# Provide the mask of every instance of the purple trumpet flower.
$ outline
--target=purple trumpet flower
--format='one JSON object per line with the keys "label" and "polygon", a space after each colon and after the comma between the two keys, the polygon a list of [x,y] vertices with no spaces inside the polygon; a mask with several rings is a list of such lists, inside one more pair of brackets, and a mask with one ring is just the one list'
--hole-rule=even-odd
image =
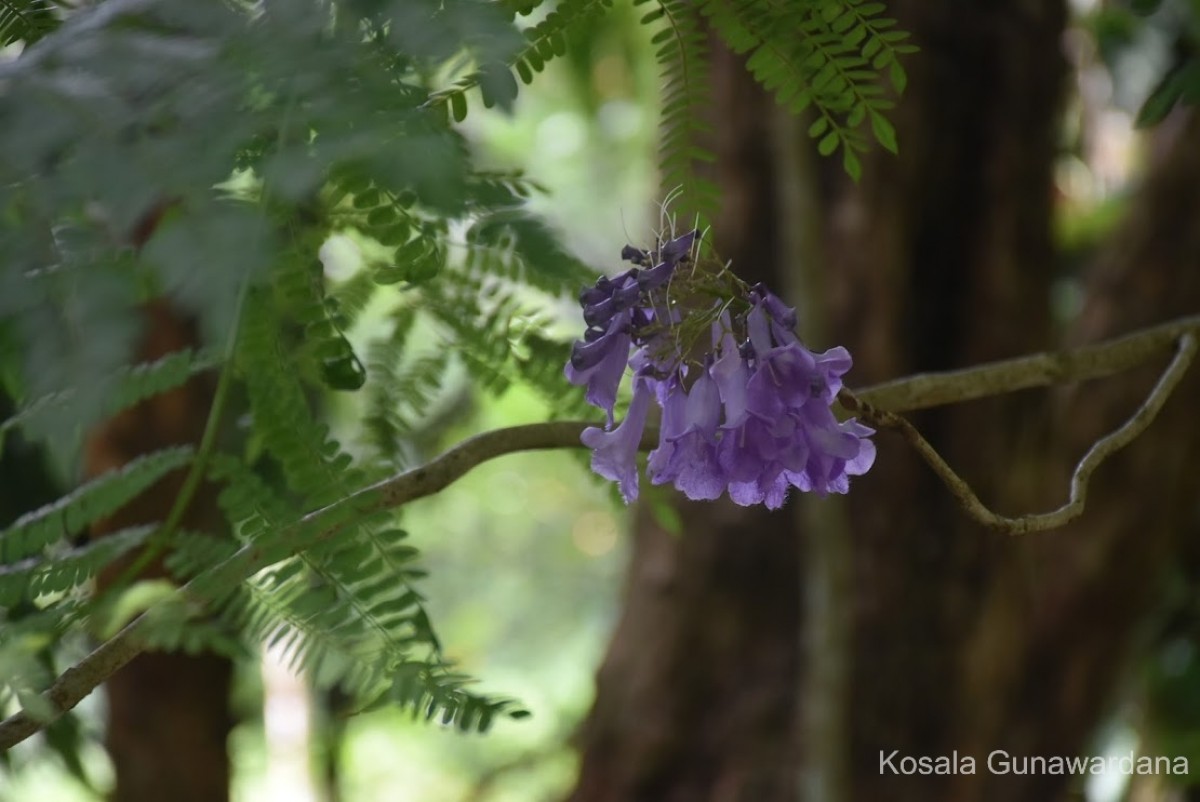
{"label": "purple trumpet flower", "polygon": [[[831,409],[852,361],[844,347],[814,354],[795,335],[796,313],[762,285],[751,287],[725,278],[733,297],[712,299],[714,282],[697,269],[675,276],[675,269],[693,249],[696,233],[690,232],[649,251],[627,246],[621,256],[637,266],[614,278],[603,278],[580,295],[587,327],[583,339],[574,345],[566,373],[570,382],[587,386],[586,399],[609,414],[606,428],[587,428],[581,440],[593,449],[592,469],[615,482],[627,503],[638,496],[637,452],[652,400],[663,409],[659,442],[646,461],[652,483],[671,484],[691,499],[713,500],[727,492],[735,503],[780,508],[791,488],[820,495],[848,492],[850,476],[865,474],[876,458],[871,429],[852,419],[839,423]],[[634,370],[633,398],[624,420],[614,429],[613,406],[626,365]],[[712,348],[698,354],[696,342],[710,324]]]}
{"label": "purple trumpet flower", "polygon": [[617,391],[624,373],[632,340],[630,330],[633,310],[627,310],[612,319],[606,332],[590,342],[576,342],[565,370],[568,381],[577,385],[586,385],[586,399],[590,404],[606,411],[609,425],[614,423],[613,413]]}
{"label": "purple trumpet flower", "polygon": [[637,498],[639,485],[636,459],[651,401],[654,395],[653,380],[646,376],[635,377],[633,397],[625,418],[615,430],[608,431],[595,427],[586,428],[581,437],[583,443],[593,449],[592,467],[595,472],[617,483],[623,499],[628,503]]}
{"label": "purple trumpet flower", "polygon": [[616,394],[638,331],[657,318],[661,321],[668,313],[660,300],[649,301],[648,294],[664,285],[677,264],[691,249],[696,235],[694,231],[665,243],[658,252],[643,252],[629,245],[622,253],[622,257],[639,264],[648,264],[660,258],[662,262],[647,270],[631,269],[613,278],[601,277],[594,286],[581,291],[580,298],[587,327],[583,340],[575,343],[565,373],[571,384],[586,385],[586,400],[607,413],[609,426],[613,425]]}
{"label": "purple trumpet flower", "polygon": [[842,385],[841,377],[852,365],[848,351],[839,347],[818,355],[805,348],[791,331],[780,325],[794,314],[773,296],[761,290],[758,302],[747,316],[747,327],[755,355],[753,372],[741,383],[746,373],[725,368],[723,395],[726,399],[727,415],[721,453],[722,463],[730,477],[730,497],[740,504],[765,503],[770,509],[782,505],[789,485],[821,495],[849,490],[846,475],[862,474],[873,464],[875,448],[866,438],[874,431],[853,421],[839,423],[829,409]]}
{"label": "purple trumpet flower", "polygon": [[677,379],[669,383],[665,395],[659,445],[649,456],[648,467],[653,484],[671,483],[692,500],[715,500],[725,491],[726,477],[717,456],[718,428],[721,411],[721,402],[717,385],[706,368],[697,377],[689,392],[685,392]]}

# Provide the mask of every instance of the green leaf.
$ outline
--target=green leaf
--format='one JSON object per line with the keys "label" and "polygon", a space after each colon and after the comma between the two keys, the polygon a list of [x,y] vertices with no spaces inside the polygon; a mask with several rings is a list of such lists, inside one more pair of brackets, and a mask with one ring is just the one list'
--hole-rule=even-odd
{"label": "green leaf", "polygon": [[367,216],[367,225],[374,227],[384,227],[396,220],[398,215],[393,207],[389,206],[381,206],[371,210]]}
{"label": "green leaf", "polygon": [[874,135],[879,144],[893,154],[898,153],[898,148],[895,129],[892,125],[882,114],[872,111],[870,115],[871,124]]}
{"label": "green leaf", "polygon": [[322,378],[331,389],[343,391],[352,391],[360,389],[365,383],[367,377],[365,369],[346,341],[346,346],[350,353],[325,361],[322,366]]}
{"label": "green leaf", "polygon": [[382,201],[382,196],[378,189],[371,188],[355,196],[353,200],[352,204],[355,209],[370,209],[379,205]]}
{"label": "green leaf", "polygon": [[453,119],[457,122],[462,122],[467,117],[467,106],[464,94],[460,92],[452,92],[449,97]]}
{"label": "green leaf", "polygon": [[529,65],[525,60],[518,60],[514,66],[522,82],[528,85],[532,83],[534,76],[534,74]]}
{"label": "green leaf", "polygon": [[1184,88],[1183,71],[1179,69],[1175,69],[1167,74],[1152,91],[1139,110],[1135,122],[1135,127],[1142,128],[1152,127],[1162,121],[1170,113],[1182,96]]}
{"label": "green leaf", "polygon": [[897,93],[903,93],[907,84],[907,77],[906,72],[898,61],[892,60],[890,66],[889,75],[892,85]]}
{"label": "green leaf", "polygon": [[846,126],[851,129],[856,128],[865,120],[868,109],[866,105],[860,104],[855,107],[848,116],[846,120]]}
{"label": "green leaf", "polygon": [[192,459],[192,447],[182,446],[162,450],[136,459],[119,469],[107,472],[85,484],[66,496],[21,517],[0,534],[0,562],[12,562],[35,554],[48,544],[77,535],[88,525],[110,515],[149,488],[168,473],[185,465]]}
{"label": "green leaf", "polygon": [[844,34],[856,23],[857,16],[854,11],[850,11],[843,14],[837,18],[831,23],[830,27],[835,33]]}
{"label": "green leaf", "polygon": [[850,147],[844,148],[843,163],[844,170],[856,183],[861,179],[862,171],[861,164],[857,156]]}
{"label": "green leaf", "polygon": [[820,141],[818,145],[818,152],[823,156],[829,156],[837,149],[840,139],[839,135],[837,131],[832,131],[824,136]]}

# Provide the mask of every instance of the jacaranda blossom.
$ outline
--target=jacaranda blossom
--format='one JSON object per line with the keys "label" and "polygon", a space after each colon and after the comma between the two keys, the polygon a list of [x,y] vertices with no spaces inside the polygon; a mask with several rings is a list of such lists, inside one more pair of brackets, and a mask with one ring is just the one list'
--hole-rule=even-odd
{"label": "jacaranda blossom", "polygon": [[718,460],[719,425],[722,408],[717,386],[707,370],[701,370],[687,393],[676,385],[670,386],[664,402],[659,445],[650,455],[648,465],[653,484],[671,483],[692,499],[713,500],[720,497],[726,486],[724,471]]}
{"label": "jacaranda blossom", "polygon": [[584,444],[593,449],[592,467],[597,473],[617,483],[622,496],[626,502],[636,499],[638,490],[636,458],[654,391],[651,380],[644,376],[635,378],[633,397],[626,417],[615,430],[608,431],[597,428],[587,428],[581,438]]}
{"label": "jacaranda blossom", "polygon": [[[831,409],[852,362],[847,350],[838,346],[820,354],[808,350],[795,335],[796,313],[760,284],[749,288],[723,270],[708,273],[694,264],[685,272],[678,267],[691,260],[697,237],[694,231],[647,251],[626,245],[621,257],[636,266],[614,278],[603,278],[580,295],[587,327],[583,339],[575,344],[565,373],[572,383],[587,386],[586,400],[608,413],[607,427],[586,429],[581,440],[593,450],[592,469],[616,482],[625,501],[636,500],[638,489],[637,455],[652,401],[662,409],[658,446],[650,454],[646,465],[653,484],[671,484],[691,499],[713,500],[726,493],[738,504],[780,508],[790,488],[822,495],[848,492],[850,476],[864,474],[874,462],[873,430],[852,420],[839,422]],[[624,420],[615,428],[614,408],[618,388],[627,367],[634,372],[633,397]]]}

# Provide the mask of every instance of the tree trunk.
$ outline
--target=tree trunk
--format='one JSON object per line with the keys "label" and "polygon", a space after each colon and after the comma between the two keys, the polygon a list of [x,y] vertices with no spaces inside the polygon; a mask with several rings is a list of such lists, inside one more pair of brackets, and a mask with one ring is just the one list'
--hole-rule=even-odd
{"label": "tree trunk", "polygon": [[[230,771],[226,743],[233,721],[228,707],[233,663],[215,655],[193,656],[152,652],[139,655],[105,684],[108,712],[106,745],[115,768],[114,802],[222,802],[229,798]],[[179,388],[153,397],[125,411],[91,433],[85,462],[90,476],[121,466],[140,455],[173,445],[199,442],[212,401],[213,383],[210,376],[198,376]],[[199,343],[193,325],[160,300],[149,305],[139,359],[149,361]],[[94,538],[133,525],[165,520],[179,492],[185,471],[174,472],[92,531]],[[222,530],[213,487],[201,486],[182,520],[182,528],[214,533]],[[98,583],[102,589],[115,579],[127,563],[123,561],[107,572]],[[153,566],[144,576],[162,576],[162,563]]]}
{"label": "tree trunk", "polygon": [[[900,3],[895,10],[922,50],[910,62],[910,85],[895,118],[902,149],[899,159],[875,153],[860,192],[841,184],[827,219],[827,268],[833,276],[834,329],[856,356],[855,381],[865,383],[915,372],[949,369],[1051,347],[1050,299],[1057,261],[1052,242],[1052,178],[1067,73],[1060,46],[1066,15],[1064,3],[964,3],[949,1]],[[997,596],[1027,602],[1037,575],[1009,575],[1004,565],[1024,566],[1038,538],[1017,542],[971,524],[942,485],[897,436],[881,435],[878,463],[849,499],[854,548],[854,621],[849,744],[852,799],[973,800],[986,787],[1005,798],[1054,799],[1045,787],[1026,795],[986,772],[952,777],[896,776],[880,767],[880,754],[920,757],[959,754],[981,760],[992,748],[1027,753],[1009,728],[980,729],[981,710],[1018,704],[1011,695],[993,696],[996,655],[973,655],[976,640],[1019,651],[1021,631],[987,622],[989,600]],[[1065,481],[1048,469],[1051,428],[1044,394],[1028,392],[916,415],[913,421],[985,501],[1008,513],[1046,509]]]}
{"label": "tree trunk", "polygon": [[[990,774],[985,760],[993,749],[1020,755],[1091,755],[1089,739],[1172,594],[1164,576],[1194,537],[1200,427],[1194,419],[1195,370],[1149,431],[1096,475],[1087,514],[1070,529],[1012,539],[976,527],[898,436],[880,433],[878,463],[843,502],[808,502],[781,514],[685,504],[685,534],[671,539],[639,515],[624,609],[598,680],[597,701],[582,734],[582,771],[573,800],[961,800],[1062,799],[1072,788],[1069,776]],[[849,184],[829,161],[820,166],[821,293],[827,303],[829,333],[813,345],[847,344],[857,360],[850,382],[861,385],[918,371],[946,369],[1053,347],[1058,337],[1048,302],[1059,265],[1052,238],[1053,172],[1068,71],[1061,52],[1066,4],[913,0],[896,4],[895,13],[923,51],[909,60],[910,86],[895,116],[902,154],[873,153],[860,188]],[[1065,499],[1070,467],[1096,436],[1113,427],[1139,403],[1163,363],[1072,395],[1033,391],[916,415],[913,421],[988,503],[1008,515],[1049,509]],[[1133,212],[1090,277],[1088,304],[1073,340],[1095,339],[1200,308],[1200,128],[1193,117],[1147,181]],[[786,149],[768,147],[773,111],[730,57],[718,56],[714,117],[722,122],[718,155],[725,205],[716,240],[724,255],[777,285],[796,273],[795,211],[810,193],[791,184]],[[904,777],[881,771],[880,756],[972,756],[975,775]]]}

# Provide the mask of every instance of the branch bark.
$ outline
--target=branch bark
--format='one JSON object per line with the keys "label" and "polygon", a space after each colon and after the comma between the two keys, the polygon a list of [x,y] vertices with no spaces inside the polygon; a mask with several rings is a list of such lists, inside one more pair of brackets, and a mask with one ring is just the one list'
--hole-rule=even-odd
{"label": "branch bark", "polygon": [[1008,534],[1017,535],[1057,528],[1065,525],[1083,513],[1086,500],[1089,480],[1097,467],[1107,458],[1131,442],[1151,424],[1193,360],[1197,349],[1196,335],[1187,332],[1180,338],[1175,355],[1158,381],[1143,402],[1119,428],[1095,442],[1076,465],[1071,478],[1068,501],[1056,509],[1045,513],[1008,517],[996,513],[983,504],[969,484],[959,476],[910,422],[895,413],[876,409],[866,404],[852,392],[844,390],[840,397],[849,408],[861,411],[864,420],[878,426],[897,429],[902,435],[935,472],[969,515],[981,524]]}
{"label": "branch bark", "polygon": [[[921,374],[869,387],[846,395],[879,416],[879,423],[913,429],[893,422],[897,413],[996,395],[1022,389],[1107,376],[1128,369],[1164,351],[1171,342],[1180,341],[1179,351],[1147,400],[1121,428],[1096,443],[1075,469],[1069,504],[1043,516],[1008,519],[987,511],[961,479],[947,482],[969,513],[978,516],[981,510],[999,520],[1016,523],[1012,531],[1031,531],[1050,527],[1021,521],[1069,519],[1082,511],[1088,476],[1105,456],[1128,443],[1148,425],[1190,362],[1200,335],[1200,314],[1178,319],[1091,346],[1054,353],[1040,353],[957,371]],[[463,441],[425,465],[393,476],[301,518],[281,535],[299,546],[328,539],[363,517],[437,493],[480,464],[504,455],[524,451],[579,447],[582,431],[594,423],[577,421],[558,421],[511,427],[486,432]],[[51,719],[37,719],[22,711],[0,722],[0,752],[28,738],[76,705],[106,679],[147,648],[141,638],[151,616],[144,612],[62,675],[41,695],[55,713]],[[280,559],[278,553],[251,543],[182,586],[174,593],[178,598],[205,597],[200,589],[214,581],[239,582]],[[927,444],[924,449],[908,434],[910,440],[941,474],[936,462],[946,465]],[[641,443],[643,451],[655,447],[659,433],[648,428]]]}

